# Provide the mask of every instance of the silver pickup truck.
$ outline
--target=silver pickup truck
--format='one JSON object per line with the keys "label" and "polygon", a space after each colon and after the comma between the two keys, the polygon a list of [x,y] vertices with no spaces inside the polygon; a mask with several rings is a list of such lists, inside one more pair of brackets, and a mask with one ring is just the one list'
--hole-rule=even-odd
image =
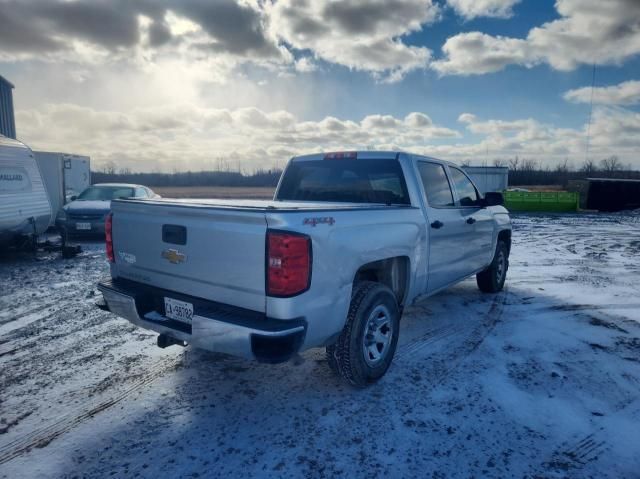
{"label": "silver pickup truck", "polygon": [[483,198],[467,175],[452,163],[407,153],[362,151],[305,155],[291,159],[280,180],[273,200],[215,200],[129,199],[112,201],[112,213],[106,220],[106,246],[112,277],[98,284],[104,298],[103,308],[141,327],[159,332],[158,346],[187,345],[271,363],[286,361],[298,352],[311,348],[325,347],[329,367],[353,385],[362,387],[381,378],[391,364],[398,340],[400,318],[404,307],[475,274],[480,290],[491,294],[501,290],[505,281],[511,242],[511,224],[500,193],[487,193]]}

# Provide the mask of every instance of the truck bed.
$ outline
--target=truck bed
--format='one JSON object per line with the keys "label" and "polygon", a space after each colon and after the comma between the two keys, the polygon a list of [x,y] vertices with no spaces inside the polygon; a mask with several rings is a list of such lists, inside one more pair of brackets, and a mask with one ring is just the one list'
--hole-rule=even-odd
{"label": "truck bed", "polygon": [[339,203],[296,201],[291,201],[236,199],[182,199],[160,198],[158,199],[148,199],[114,200],[118,202],[131,202],[147,204],[155,204],[163,206],[196,206],[206,208],[241,209],[243,210],[264,211],[264,212],[276,210],[283,211],[292,211],[309,210],[316,211],[339,210],[350,210],[373,209],[395,207],[409,208],[412,206],[398,205],[392,205],[365,203]]}
{"label": "truck bed", "polygon": [[357,211],[411,209],[405,205],[397,207],[375,204],[332,203],[299,201],[198,199],[128,199],[112,201],[115,261],[112,265],[112,277],[119,277],[209,300],[262,312],[266,311],[265,274],[265,243],[268,228],[294,230],[300,228],[310,235],[325,234],[329,229],[314,228],[318,223],[339,221],[343,229],[363,220]]}

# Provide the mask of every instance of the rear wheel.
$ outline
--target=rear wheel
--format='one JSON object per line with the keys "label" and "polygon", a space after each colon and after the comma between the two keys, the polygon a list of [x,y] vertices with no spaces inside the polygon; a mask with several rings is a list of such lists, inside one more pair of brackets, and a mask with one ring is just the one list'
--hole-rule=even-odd
{"label": "rear wheel", "polygon": [[397,346],[400,313],[395,296],[390,289],[379,283],[365,281],[354,286],[351,303],[345,326],[336,343],[327,348],[327,359],[332,370],[336,371],[351,384],[357,387],[363,387],[378,380],[385,374],[391,363]]}
{"label": "rear wheel", "polygon": [[476,275],[477,283],[478,286],[481,291],[487,293],[496,293],[502,290],[504,285],[509,264],[508,261],[509,250],[507,244],[503,241],[499,239],[492,263],[484,270]]}

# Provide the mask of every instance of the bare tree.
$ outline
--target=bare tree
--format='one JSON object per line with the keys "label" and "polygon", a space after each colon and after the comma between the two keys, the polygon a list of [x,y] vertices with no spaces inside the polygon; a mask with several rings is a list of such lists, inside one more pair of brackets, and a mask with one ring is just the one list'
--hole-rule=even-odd
{"label": "bare tree", "polygon": [[590,159],[586,159],[580,169],[580,171],[584,173],[588,176],[592,174],[598,170],[597,166],[594,160]]}
{"label": "bare tree", "polygon": [[557,164],[555,168],[556,177],[556,181],[561,183],[562,185],[566,185],[568,181],[568,174],[570,170],[570,167],[568,158],[567,158]]}
{"label": "bare tree", "polygon": [[110,160],[103,165],[102,170],[103,173],[112,175],[116,173],[116,165],[114,161]]}
{"label": "bare tree", "polygon": [[461,166],[467,167],[470,166],[471,162],[471,160],[469,159],[465,159],[461,161]]}
{"label": "bare tree", "polygon": [[519,159],[517,155],[516,156],[514,159],[510,160],[509,161],[509,166],[510,170],[514,171],[518,171],[519,167]]}
{"label": "bare tree", "polygon": [[538,166],[538,162],[536,160],[532,159],[524,159],[522,162],[521,170],[531,172],[537,170]]}
{"label": "bare tree", "polygon": [[619,159],[615,154],[609,157],[601,160],[602,170],[609,176],[614,176],[616,172],[621,171],[623,166]]}
{"label": "bare tree", "polygon": [[568,159],[565,159],[565,160],[561,162],[556,165],[555,171],[559,173],[567,173],[569,170]]}
{"label": "bare tree", "polygon": [[502,167],[507,166],[507,161],[502,159],[497,158],[493,160],[493,165],[496,167]]}

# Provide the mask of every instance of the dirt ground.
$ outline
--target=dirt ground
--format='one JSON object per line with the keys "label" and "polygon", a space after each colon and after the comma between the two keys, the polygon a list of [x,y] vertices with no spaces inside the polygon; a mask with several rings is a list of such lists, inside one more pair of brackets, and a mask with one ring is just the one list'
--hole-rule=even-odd
{"label": "dirt ground", "polygon": [[205,186],[183,187],[152,187],[153,191],[165,198],[233,198],[256,199],[272,199],[275,191],[275,187],[225,187]]}
{"label": "dirt ground", "polygon": [[276,367],[177,346],[162,350],[155,347],[155,336],[93,306],[98,294],[94,284],[108,273],[102,243],[84,243],[84,252],[76,259],[64,260],[51,253],[0,262],[0,477],[368,477],[501,477],[640,478],[640,214],[618,215],[514,216],[513,248],[506,290],[496,295],[481,294],[473,278],[407,309],[402,320],[399,346],[394,363],[382,381],[364,390],[354,390],[330,374],[321,350],[308,351],[294,361]]}

